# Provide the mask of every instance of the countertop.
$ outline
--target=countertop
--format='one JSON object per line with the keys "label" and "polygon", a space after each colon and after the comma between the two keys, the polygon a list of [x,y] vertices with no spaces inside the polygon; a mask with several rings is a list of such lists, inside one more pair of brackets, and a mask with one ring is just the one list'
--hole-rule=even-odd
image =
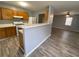
{"label": "countertop", "polygon": [[17,26],[13,24],[0,24],[0,28],[11,27],[15,26],[19,28],[31,28],[41,26],[49,24],[47,23],[34,24],[30,24],[24,23],[24,25],[17,25]]}
{"label": "countertop", "polygon": [[11,27],[15,26],[16,25],[10,24],[0,24],[0,28]]}
{"label": "countertop", "polygon": [[16,26],[19,28],[23,28],[23,29],[36,27],[46,25],[50,24],[48,23],[41,23],[39,24],[30,24],[20,25]]}

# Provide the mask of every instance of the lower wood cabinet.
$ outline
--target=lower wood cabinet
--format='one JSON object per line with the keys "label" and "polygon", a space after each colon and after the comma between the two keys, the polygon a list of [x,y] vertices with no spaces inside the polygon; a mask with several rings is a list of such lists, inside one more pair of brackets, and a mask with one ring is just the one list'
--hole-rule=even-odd
{"label": "lower wood cabinet", "polygon": [[5,35],[6,33],[5,29],[1,28],[0,29],[0,39],[3,38],[4,38],[7,36]]}
{"label": "lower wood cabinet", "polygon": [[12,37],[10,36],[15,36],[16,34],[16,27],[6,27],[4,28],[0,28],[0,39],[3,38]]}
{"label": "lower wood cabinet", "polygon": [[24,49],[24,45],[23,38],[23,34],[19,32],[19,40],[20,46],[23,50]]}
{"label": "lower wood cabinet", "polygon": [[6,30],[6,35],[7,37],[16,35],[16,27],[9,27],[5,28]]}

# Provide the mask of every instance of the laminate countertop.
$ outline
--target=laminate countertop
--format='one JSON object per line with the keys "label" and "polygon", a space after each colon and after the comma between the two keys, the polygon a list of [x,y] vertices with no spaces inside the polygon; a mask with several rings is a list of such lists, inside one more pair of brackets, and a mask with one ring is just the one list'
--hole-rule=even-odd
{"label": "laminate countertop", "polygon": [[23,28],[24,29],[37,27],[45,25],[48,25],[48,23],[41,23],[39,24],[30,24],[20,25],[16,26],[19,28]]}
{"label": "laminate countertop", "polygon": [[0,24],[0,28],[11,27],[15,26],[19,28],[31,28],[40,26],[47,25],[49,24],[47,23],[35,24],[30,24],[24,23],[24,25],[17,25],[17,26],[13,24]]}
{"label": "laminate countertop", "polygon": [[15,26],[16,25],[10,24],[0,24],[0,28],[11,27]]}

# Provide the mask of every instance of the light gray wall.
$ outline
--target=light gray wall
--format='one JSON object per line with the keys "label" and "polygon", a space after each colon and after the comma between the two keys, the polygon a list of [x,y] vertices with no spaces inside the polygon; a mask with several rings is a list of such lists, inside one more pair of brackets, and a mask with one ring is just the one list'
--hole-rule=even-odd
{"label": "light gray wall", "polygon": [[10,20],[0,20],[0,24],[9,24],[13,22]]}
{"label": "light gray wall", "polygon": [[49,9],[48,5],[47,7],[44,8],[39,10],[32,13],[32,16],[36,16],[41,13],[44,13],[44,11]]}
{"label": "light gray wall", "polygon": [[[0,24],[12,24],[14,20],[0,20]],[[27,23],[29,21],[26,20],[22,20],[22,22]]]}
{"label": "light gray wall", "polygon": [[65,15],[55,15],[54,18],[53,25],[52,23],[53,27],[54,27],[67,30],[74,31],[75,31],[79,32],[79,15],[75,15],[71,16],[73,17],[72,25],[70,26],[65,26],[65,23],[66,19]]}
{"label": "light gray wall", "polygon": [[53,23],[54,13],[54,9],[52,5],[49,5],[49,6],[48,10],[49,8],[48,13],[48,23],[52,24]]}
{"label": "light gray wall", "polygon": [[45,10],[49,10],[49,6],[48,6],[44,8],[34,12],[32,12],[32,16],[35,17],[36,17],[36,21],[38,24],[38,17],[39,19],[38,15],[41,14],[45,13]]}

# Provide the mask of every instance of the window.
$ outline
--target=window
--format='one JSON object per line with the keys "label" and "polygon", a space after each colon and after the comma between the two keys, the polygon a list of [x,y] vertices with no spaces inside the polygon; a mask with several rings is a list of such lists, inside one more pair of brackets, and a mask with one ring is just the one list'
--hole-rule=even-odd
{"label": "window", "polygon": [[65,25],[70,26],[71,26],[73,18],[71,17],[67,17],[65,23]]}

